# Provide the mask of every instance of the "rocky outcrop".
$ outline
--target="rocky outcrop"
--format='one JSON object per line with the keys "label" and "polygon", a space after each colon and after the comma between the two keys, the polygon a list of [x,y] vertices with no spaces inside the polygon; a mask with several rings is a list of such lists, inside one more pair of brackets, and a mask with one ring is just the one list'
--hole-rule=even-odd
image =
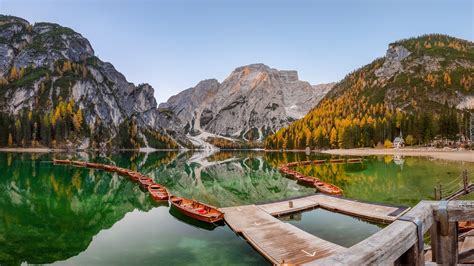
{"label": "rocky outcrop", "polygon": [[297,71],[282,71],[271,68],[263,64],[253,64],[237,68],[221,83],[214,79],[202,81],[194,87],[186,90],[172,97],[165,103],[160,104],[160,108],[167,108],[175,113],[185,126],[186,132],[191,135],[198,135],[205,132],[220,136],[234,139],[253,140],[261,141],[267,135],[303,116],[329,91],[333,84],[326,84],[313,86],[307,82],[298,80]]}
{"label": "rocky outcrop", "polygon": [[384,62],[381,68],[375,70],[375,75],[380,78],[388,79],[397,73],[402,70],[402,61],[409,56],[411,52],[403,46],[399,45],[391,45],[387,51]]}

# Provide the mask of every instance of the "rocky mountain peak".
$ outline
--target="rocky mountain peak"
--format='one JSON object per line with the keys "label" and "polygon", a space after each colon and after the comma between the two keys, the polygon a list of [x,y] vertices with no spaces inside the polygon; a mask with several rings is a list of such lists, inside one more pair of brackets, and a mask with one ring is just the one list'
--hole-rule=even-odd
{"label": "rocky mountain peak", "polygon": [[234,139],[253,140],[262,140],[268,134],[301,117],[321,99],[333,85],[313,86],[307,82],[298,80],[297,70],[278,70],[261,63],[238,67],[220,84],[215,80],[207,80],[199,82],[196,86],[171,97],[166,103],[160,104],[160,107],[169,108],[178,116],[193,139],[198,143],[203,141],[210,136]]}
{"label": "rocky mountain peak", "polygon": [[[51,117],[52,121],[64,118],[61,123],[71,123],[77,112],[81,111],[81,119],[84,124],[74,126],[74,134],[70,134],[72,125],[65,126],[66,130],[52,129],[44,129],[52,135],[35,136],[47,145],[51,144],[51,138],[63,141],[67,139],[68,144],[84,143],[83,148],[113,145],[124,148],[141,147],[176,147],[167,135],[173,135],[176,139],[181,140],[180,127],[176,125],[174,114],[160,112],[157,107],[153,88],[148,84],[133,85],[110,63],[104,62],[94,56],[94,51],[88,40],[74,30],[52,23],[38,23],[31,25],[25,20],[8,16],[0,16],[0,118],[10,116],[15,119],[31,111],[37,125],[44,127],[46,117]],[[0,137],[0,145],[4,145],[5,139]],[[69,111],[65,113],[63,108],[67,105]],[[32,138],[28,136],[27,141]]]}

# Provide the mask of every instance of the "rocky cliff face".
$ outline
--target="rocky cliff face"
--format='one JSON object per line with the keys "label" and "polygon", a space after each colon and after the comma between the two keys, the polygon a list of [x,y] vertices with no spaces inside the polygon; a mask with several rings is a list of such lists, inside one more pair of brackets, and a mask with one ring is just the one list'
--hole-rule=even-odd
{"label": "rocky cliff face", "polygon": [[211,134],[233,139],[254,140],[261,141],[267,135],[303,116],[329,91],[333,84],[327,84],[312,86],[307,82],[299,81],[297,71],[282,71],[271,68],[263,64],[253,64],[237,68],[221,83],[216,80],[206,80],[201,82],[196,86],[170,98],[166,103],[162,103],[159,107],[171,109],[186,126],[186,132],[191,136],[207,137]]}
{"label": "rocky cliff face", "polygon": [[[84,125],[75,135],[73,140],[70,134],[67,141],[76,146],[80,143],[86,143],[86,147],[91,144],[90,137],[98,134],[98,146],[117,138],[121,126],[128,135],[131,131],[136,145],[143,147],[153,142],[158,147],[160,142],[169,142],[164,146],[172,144],[167,136],[171,135],[178,139],[182,139],[181,128],[175,124],[176,118],[172,113],[164,112],[157,109],[153,88],[147,84],[135,85],[131,83],[109,63],[105,62],[94,56],[94,50],[87,39],[70,29],[51,23],[37,23],[33,25],[22,19],[9,16],[0,16],[0,112],[7,116],[17,117],[26,112],[31,112],[39,117],[37,124],[42,125],[45,119],[40,119],[51,114],[52,119],[64,118],[67,124],[68,110],[55,117],[54,112],[62,102],[73,102],[72,113],[77,110],[82,110]],[[48,137],[37,134],[30,138],[40,140]],[[161,140],[150,141],[153,136]],[[108,130],[99,132],[103,127]],[[129,128],[136,128],[133,133]],[[53,140],[56,133],[52,132]],[[53,131],[58,131],[53,127]],[[121,136],[127,138],[131,136]]]}

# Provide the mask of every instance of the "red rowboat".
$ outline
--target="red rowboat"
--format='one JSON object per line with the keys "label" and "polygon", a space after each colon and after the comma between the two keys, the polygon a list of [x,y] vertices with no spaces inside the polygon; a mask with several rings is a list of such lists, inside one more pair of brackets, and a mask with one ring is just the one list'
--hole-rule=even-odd
{"label": "red rowboat", "polygon": [[128,174],[129,177],[132,181],[137,182],[138,182],[140,178],[145,177],[147,177],[142,175],[142,174],[134,172],[132,172]]}
{"label": "red rowboat", "polygon": [[149,191],[151,196],[154,200],[159,201],[167,200],[169,199],[169,195],[168,192],[165,187],[158,184],[150,184],[152,185],[148,186],[148,191]]}
{"label": "red rowboat", "polygon": [[326,160],[314,160],[313,163],[316,164],[322,164],[326,162]]}
{"label": "red rowboat", "polygon": [[171,196],[170,199],[171,204],[179,211],[185,215],[198,220],[209,223],[214,223],[218,222],[222,220],[225,215],[214,207],[189,199],[179,197],[175,196]]}
{"label": "red rowboat", "polygon": [[130,171],[131,171],[131,170],[119,167],[117,167],[116,172],[121,175],[126,176],[128,176]]}
{"label": "red rowboat", "polygon": [[341,195],[343,191],[338,187],[334,185],[323,182],[318,180],[314,182],[314,186],[321,192],[323,193],[335,195]]}
{"label": "red rowboat", "polygon": [[469,231],[474,229],[474,222],[470,221],[459,221],[458,224],[458,228],[460,233],[468,232]]}
{"label": "red rowboat", "polygon": [[86,167],[86,162],[76,161],[72,161],[72,165],[79,167]]}
{"label": "red rowboat", "polygon": [[154,184],[154,181],[150,178],[145,176],[141,176],[138,180],[138,181],[143,188],[147,189],[150,185]]}
{"label": "red rowboat", "polygon": [[108,172],[115,172],[115,168],[117,167],[110,165],[103,165],[103,170],[107,171]]}
{"label": "red rowboat", "polygon": [[318,179],[311,177],[307,176],[303,176],[299,178],[297,178],[297,183],[299,183],[307,186],[314,187],[315,185],[315,181],[318,181]]}
{"label": "red rowboat", "polygon": [[65,160],[53,159],[53,163],[56,164],[71,164],[71,161],[69,160]]}
{"label": "red rowboat", "polygon": [[94,169],[99,169],[101,168],[101,164],[96,163],[92,163],[88,162],[86,163],[86,167]]}
{"label": "red rowboat", "polygon": [[350,163],[358,163],[363,161],[363,159],[361,158],[355,158],[351,159],[347,159],[347,162]]}

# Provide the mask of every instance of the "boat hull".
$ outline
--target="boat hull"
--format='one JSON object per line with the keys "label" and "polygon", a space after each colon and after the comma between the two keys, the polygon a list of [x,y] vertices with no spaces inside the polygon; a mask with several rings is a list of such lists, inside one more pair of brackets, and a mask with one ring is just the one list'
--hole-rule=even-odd
{"label": "boat hull", "polygon": [[316,181],[315,183],[314,181],[314,185],[320,192],[333,195],[342,195],[343,191],[338,187],[331,184],[325,183],[320,181]]}
{"label": "boat hull", "polygon": [[69,160],[61,160],[53,159],[53,163],[56,164],[67,164],[67,165],[71,164],[71,161]]}
{"label": "boat hull", "polygon": [[[176,210],[189,217],[203,222],[210,223],[215,223],[219,222],[223,220],[224,214],[218,211],[218,210],[211,206],[196,202],[195,203],[199,205],[207,207],[215,211],[216,213],[215,217],[212,217],[204,215],[199,214],[195,212],[190,209],[184,207],[178,202],[184,198],[182,198],[176,197],[171,195],[170,200],[171,204]],[[193,202],[195,202],[191,200],[183,199],[188,201]]]}
{"label": "boat hull", "polygon": [[153,184],[148,187],[148,190],[152,198],[156,201],[164,201],[169,199],[169,194],[167,190],[162,186],[157,184]]}

